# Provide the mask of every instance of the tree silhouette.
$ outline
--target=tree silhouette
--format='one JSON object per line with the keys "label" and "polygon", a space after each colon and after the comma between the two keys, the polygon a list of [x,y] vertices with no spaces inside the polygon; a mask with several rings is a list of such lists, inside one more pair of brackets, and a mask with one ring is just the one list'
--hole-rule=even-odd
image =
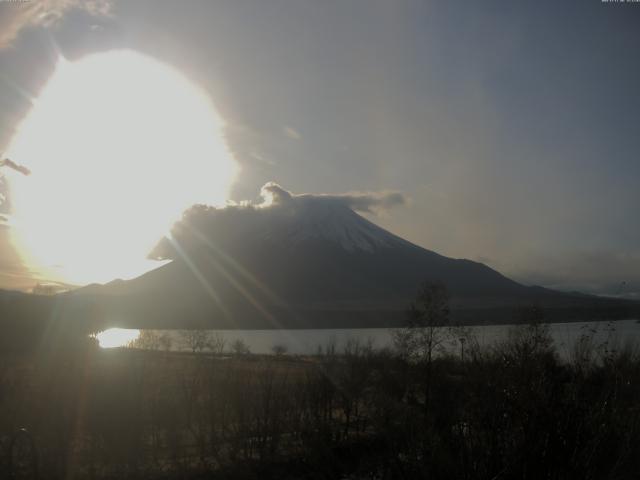
{"label": "tree silhouette", "polygon": [[444,343],[448,337],[448,330],[442,327],[449,327],[450,320],[449,297],[448,291],[445,285],[441,283],[426,282],[421,285],[415,300],[411,304],[408,311],[406,327],[394,331],[394,345],[407,360],[413,361],[424,367],[425,371],[424,386],[424,408],[426,413],[431,395],[432,366],[435,352],[444,348]]}

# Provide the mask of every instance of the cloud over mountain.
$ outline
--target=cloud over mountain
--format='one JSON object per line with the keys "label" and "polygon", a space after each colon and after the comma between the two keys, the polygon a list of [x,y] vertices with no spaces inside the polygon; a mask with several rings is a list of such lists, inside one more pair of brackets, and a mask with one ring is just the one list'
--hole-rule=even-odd
{"label": "cloud over mountain", "polygon": [[[270,182],[261,187],[259,202],[246,201],[230,204],[224,207],[215,207],[204,205],[195,205],[186,211],[180,221],[176,223],[169,238],[162,239],[150,254],[151,258],[162,259],[175,258],[176,250],[182,249],[190,251],[202,244],[213,245],[230,245],[241,239],[254,236],[258,232],[290,231],[293,227],[292,237],[299,237],[305,235],[334,236],[344,236],[344,224],[336,225],[332,219],[348,219],[347,224],[355,217],[354,211],[375,214],[407,203],[406,197],[400,192],[356,192],[341,194],[295,194],[285,189],[275,182]],[[349,241],[361,237],[361,231],[351,231]]]}
{"label": "cloud over mountain", "polygon": [[261,195],[264,201],[260,206],[264,207],[274,205],[289,205],[296,202],[322,202],[331,203],[344,206],[352,210],[365,213],[375,213],[387,210],[397,206],[402,206],[407,204],[407,199],[402,193],[385,191],[381,192],[355,192],[340,194],[294,194],[286,190],[274,182],[269,182],[262,187],[261,191]]}

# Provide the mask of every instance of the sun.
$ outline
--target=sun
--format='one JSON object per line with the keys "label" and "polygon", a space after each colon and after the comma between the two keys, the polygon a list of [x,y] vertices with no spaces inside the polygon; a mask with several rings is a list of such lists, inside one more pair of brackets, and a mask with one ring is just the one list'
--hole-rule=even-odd
{"label": "sun", "polygon": [[109,281],[115,278],[131,278],[159,265],[145,258],[150,250],[186,208],[196,203],[223,204],[238,168],[228,149],[222,133],[223,124],[210,98],[177,71],[149,57],[130,51],[113,51],[86,57],[74,63],[61,58],[53,75],[12,139],[7,156],[31,169],[32,176],[11,176],[12,238],[26,265],[43,278],[78,284]]}

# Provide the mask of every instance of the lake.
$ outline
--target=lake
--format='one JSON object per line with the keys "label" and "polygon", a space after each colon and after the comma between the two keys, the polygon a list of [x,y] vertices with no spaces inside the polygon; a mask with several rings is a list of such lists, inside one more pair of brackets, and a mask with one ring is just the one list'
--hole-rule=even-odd
{"label": "lake", "polygon": [[[334,345],[339,353],[349,341],[371,342],[375,348],[392,347],[392,329],[380,328],[372,329],[304,329],[282,330],[209,330],[210,336],[224,339],[227,350],[234,341],[241,339],[246,344],[252,353],[264,354],[271,353],[274,346],[282,346],[289,354],[312,354],[317,352],[319,346],[325,347]],[[577,339],[586,334],[592,334],[594,343],[598,345],[608,341],[610,345],[622,346],[627,343],[640,343],[640,322],[636,320],[620,320],[609,322],[578,322],[549,324],[552,337],[558,352],[562,357],[567,357]],[[115,328],[107,330],[96,335],[101,347],[106,348],[126,346],[139,337],[149,333],[156,338],[164,336],[167,340],[163,347],[156,343],[155,348],[169,348],[175,351],[187,351],[191,349],[186,334],[178,330],[149,330],[145,331]],[[489,346],[507,338],[508,332],[515,326],[509,325],[489,325],[468,327],[480,346]],[[461,345],[453,340],[447,344],[450,351],[458,351]]]}

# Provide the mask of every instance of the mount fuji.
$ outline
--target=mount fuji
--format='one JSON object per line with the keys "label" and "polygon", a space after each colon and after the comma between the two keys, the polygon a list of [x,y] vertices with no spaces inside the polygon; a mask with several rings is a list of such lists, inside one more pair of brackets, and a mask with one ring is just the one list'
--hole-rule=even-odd
{"label": "mount fuji", "polygon": [[528,287],[511,280],[484,264],[468,260],[448,258],[411,243],[379,227],[353,210],[369,211],[394,197],[371,198],[343,195],[294,195],[273,183],[263,187],[263,203],[243,204],[217,208],[200,205],[192,207],[174,227],[170,235],[159,243],[151,254],[153,258],[170,262],[137,278],[100,285],[95,284],[67,294],[68,303],[74,312],[100,312],[101,324],[153,328],[317,328],[397,326],[403,322],[408,305],[423,282],[440,282],[446,285],[451,297],[452,314],[455,320],[466,323],[498,323],[519,321],[518,312],[534,304],[545,309],[549,320],[563,320],[626,316],[638,304],[574,293],[562,293],[538,287]]}
{"label": "mount fuji", "polygon": [[354,211],[370,211],[381,203],[393,201],[393,197],[373,198],[344,195],[294,195],[275,184],[268,184],[262,189],[263,203],[232,205],[222,208],[197,205],[191,208],[152,252],[152,258],[170,262],[133,280],[117,280],[104,285],[91,285],[65,295],[65,309],[71,317],[93,316],[101,326],[126,326],[142,328],[318,328],[398,326],[404,321],[407,307],[423,282],[442,282],[450,293],[453,319],[462,323],[518,323],[522,311],[533,305],[543,308],[548,320],[562,321],[601,318],[630,318],[638,309],[637,303],[521,285],[483,264],[469,260],[448,258],[409,242],[374,224]]}

